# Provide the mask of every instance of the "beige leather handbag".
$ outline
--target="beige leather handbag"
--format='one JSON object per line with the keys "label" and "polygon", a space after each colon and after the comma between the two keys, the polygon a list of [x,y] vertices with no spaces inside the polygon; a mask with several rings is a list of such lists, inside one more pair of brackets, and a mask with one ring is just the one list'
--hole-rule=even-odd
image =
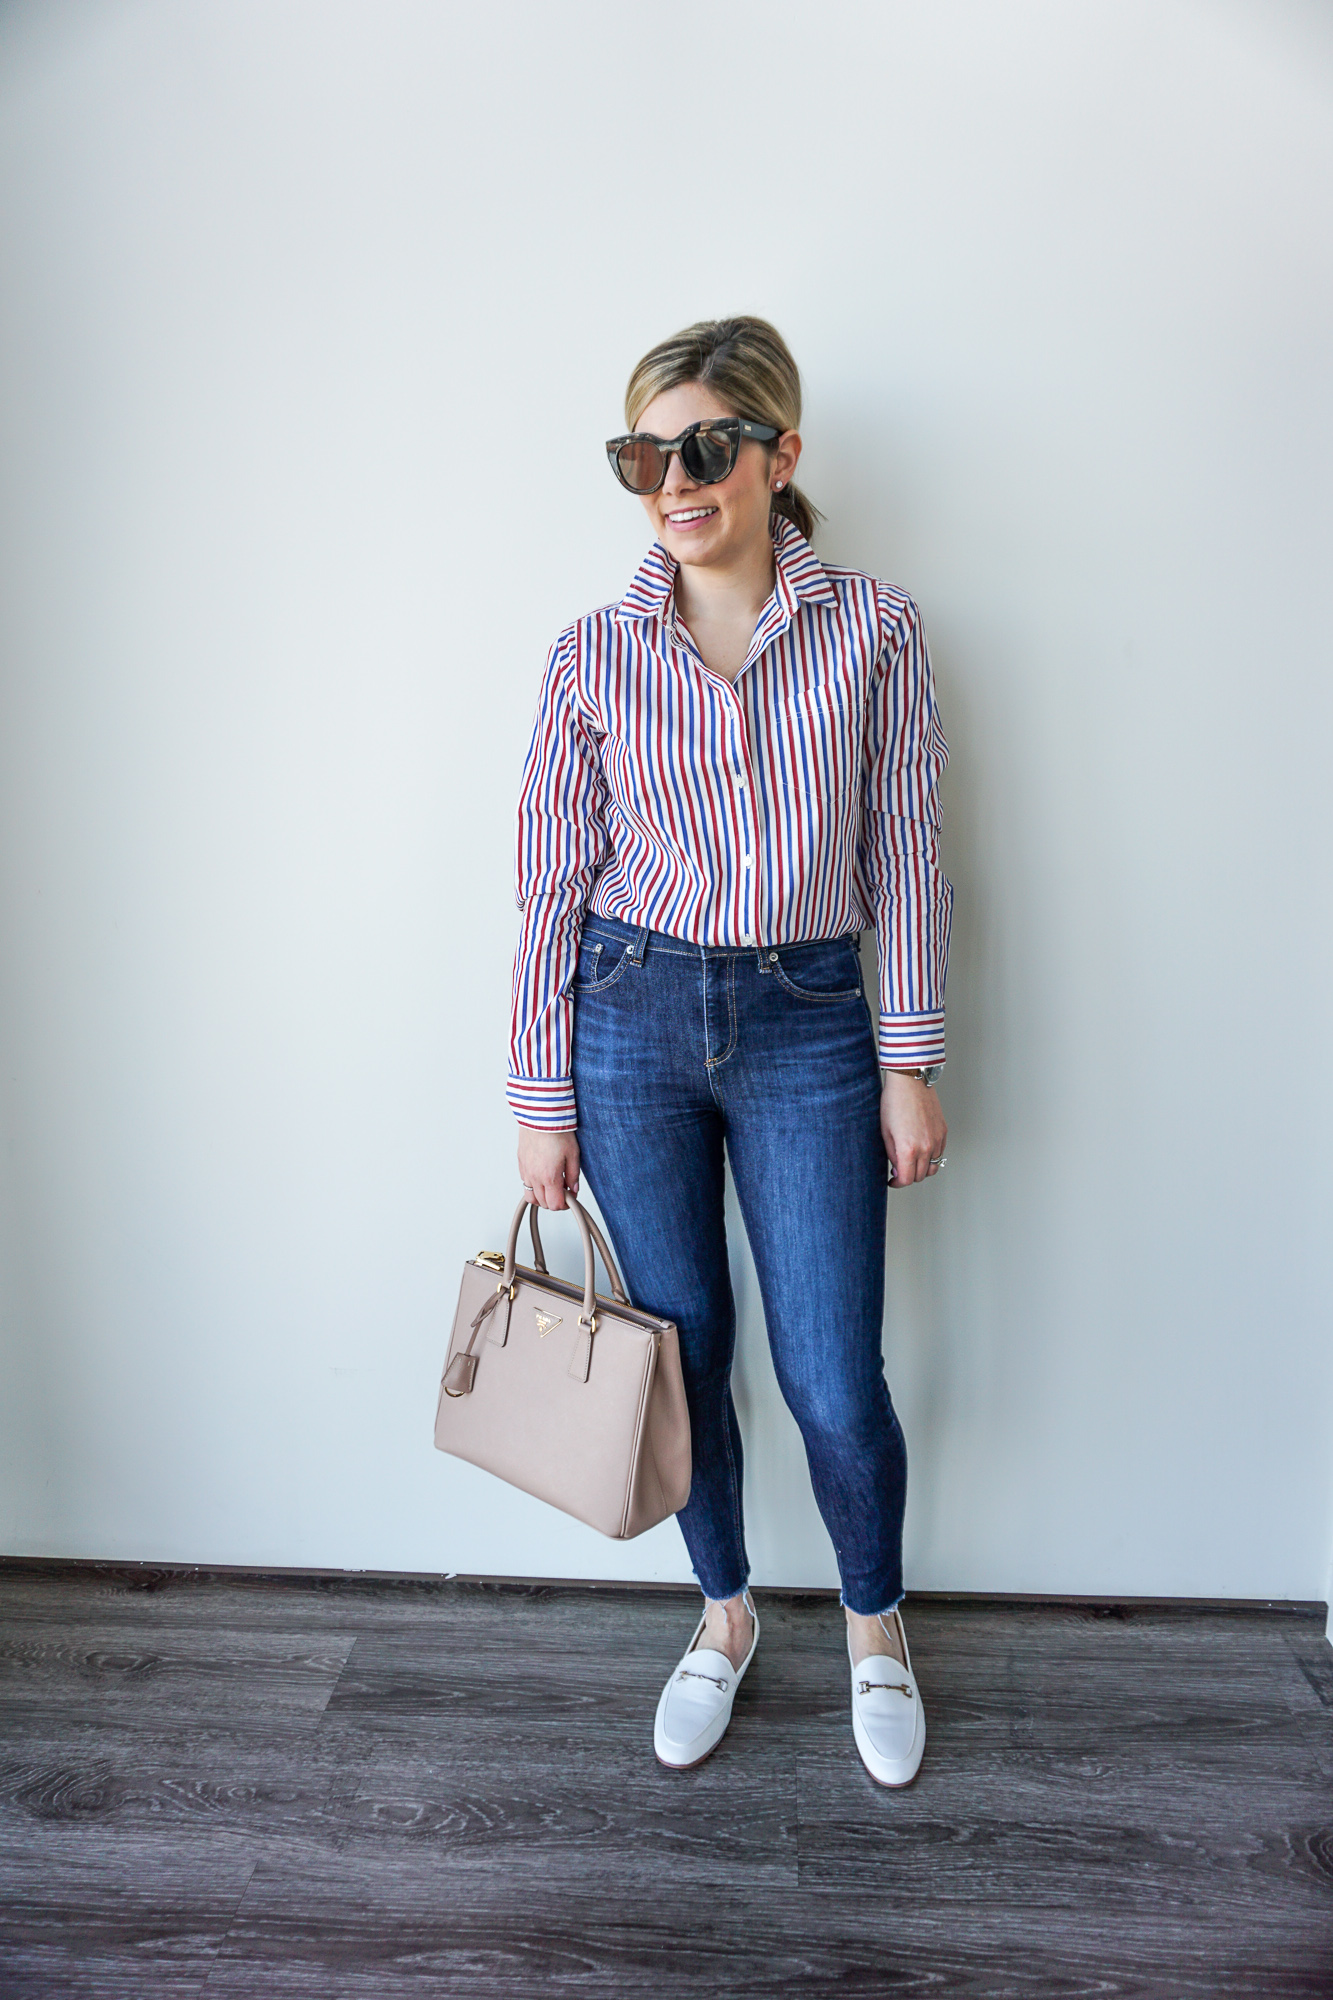
{"label": "beige leather handbag", "polygon": [[[612,1538],[631,1539],[685,1506],[691,1483],[690,1429],[675,1325],[630,1306],[611,1252],[596,1225],[572,1196],[568,1199],[584,1240],[583,1289],[548,1276],[534,1204],[521,1200],[512,1221],[505,1253],[483,1252],[466,1263],[438,1401],[434,1444],[591,1525]],[[518,1234],[525,1209],[529,1211],[534,1266],[516,1264]],[[595,1295],[594,1243],[602,1255],[611,1287],[611,1300]]]}

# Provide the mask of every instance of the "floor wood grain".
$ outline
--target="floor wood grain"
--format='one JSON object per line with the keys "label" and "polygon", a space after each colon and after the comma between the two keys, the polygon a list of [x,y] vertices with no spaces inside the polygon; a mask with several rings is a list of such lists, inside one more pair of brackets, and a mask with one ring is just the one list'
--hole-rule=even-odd
{"label": "floor wood grain", "polygon": [[7,2000],[284,1997],[361,2000],[692,1997],[963,1996],[1023,2000],[1333,2000],[1333,1656],[1311,1611],[909,1602],[908,1623],[931,1730],[917,1783],[895,1794],[871,1785],[854,1753],[847,1713],[847,1667],[836,1605],[819,1594],[760,1594],[763,1640],[723,1746],[697,1773],[665,1772],[651,1756],[651,1708],[695,1616],[691,1595],[427,1580],[281,1579],[0,1564],[0,1996]]}

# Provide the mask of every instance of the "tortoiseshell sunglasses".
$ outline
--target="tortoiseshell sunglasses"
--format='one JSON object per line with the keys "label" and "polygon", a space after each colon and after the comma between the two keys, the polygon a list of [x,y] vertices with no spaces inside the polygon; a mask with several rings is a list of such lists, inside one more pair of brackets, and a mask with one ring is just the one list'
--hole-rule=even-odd
{"label": "tortoiseshell sunglasses", "polygon": [[624,488],[639,496],[659,491],[666,478],[671,454],[679,453],[685,473],[695,483],[711,485],[726,479],[735,467],[742,439],[769,442],[781,435],[777,427],[739,418],[702,420],[686,428],[678,437],[667,441],[646,433],[629,434],[607,441],[606,449],[611,468]]}

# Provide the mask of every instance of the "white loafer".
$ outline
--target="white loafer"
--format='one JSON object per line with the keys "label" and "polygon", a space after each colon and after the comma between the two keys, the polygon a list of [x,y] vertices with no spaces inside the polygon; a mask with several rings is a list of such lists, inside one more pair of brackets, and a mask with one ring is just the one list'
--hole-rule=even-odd
{"label": "white loafer", "polygon": [[[921,1763],[926,1737],[924,1709],[910,1664],[910,1656],[900,1616],[896,1610],[890,1614],[897,1622],[897,1633],[907,1666],[888,1656],[872,1655],[852,1665],[852,1721],[856,1746],[871,1777],[883,1787],[902,1787],[913,1780]],[[851,1635],[848,1631],[848,1652],[851,1659]]]}
{"label": "white loafer", "polygon": [[735,1693],[753,1657],[759,1634],[759,1622],[747,1590],[743,1600],[753,1619],[752,1645],[739,1668],[735,1668],[724,1653],[710,1649],[694,1650],[705,1625],[701,1619],[690,1645],[660,1695],[654,1723],[654,1748],[659,1761],[670,1768],[684,1770],[698,1765],[715,1749],[729,1725]]}

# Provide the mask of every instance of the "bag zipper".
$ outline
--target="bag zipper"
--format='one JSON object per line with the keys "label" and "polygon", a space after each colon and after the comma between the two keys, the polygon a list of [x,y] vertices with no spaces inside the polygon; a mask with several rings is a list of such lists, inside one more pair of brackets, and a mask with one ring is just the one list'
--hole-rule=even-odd
{"label": "bag zipper", "polygon": [[[642,1313],[636,1309],[600,1295],[595,1295],[595,1309],[616,1315],[653,1333],[660,1343],[661,1333],[670,1323]],[[515,1264],[514,1283],[527,1282],[556,1292],[568,1299],[582,1302],[582,1288],[538,1272],[534,1269]],[[491,1271],[504,1272],[505,1258],[500,1252],[478,1252],[472,1261],[476,1265]]]}

